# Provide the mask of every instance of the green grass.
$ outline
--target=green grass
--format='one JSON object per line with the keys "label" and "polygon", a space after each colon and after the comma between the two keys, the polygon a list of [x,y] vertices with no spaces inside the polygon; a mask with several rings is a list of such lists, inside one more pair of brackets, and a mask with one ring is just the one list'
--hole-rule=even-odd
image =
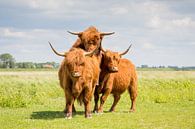
{"label": "green grass", "polygon": [[80,106],[76,103],[77,114],[74,114],[73,118],[70,120],[65,119],[62,111],[64,108],[64,94],[61,88],[60,88],[57,76],[57,71],[28,71],[0,71],[0,128],[5,129],[43,129],[47,128],[52,129],[76,129],[80,128],[85,129],[92,129],[96,128],[105,129],[168,129],[195,129],[195,71],[138,71],[139,81],[137,104],[137,109],[135,113],[129,113],[130,101],[128,93],[126,92],[122,95],[121,99],[116,108],[116,112],[112,113],[107,112],[112,104],[113,100],[112,96],[109,97],[104,106],[104,112],[102,115],[94,114],[92,119],[84,119],[84,107]]}

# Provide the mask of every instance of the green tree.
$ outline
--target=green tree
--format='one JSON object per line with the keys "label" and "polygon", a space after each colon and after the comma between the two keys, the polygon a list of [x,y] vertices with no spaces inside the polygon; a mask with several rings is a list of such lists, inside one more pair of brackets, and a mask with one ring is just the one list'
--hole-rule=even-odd
{"label": "green tree", "polygon": [[12,55],[8,53],[3,53],[5,54],[1,54],[0,57],[0,62],[1,66],[0,64],[1,68],[14,68],[15,66],[15,60]]}

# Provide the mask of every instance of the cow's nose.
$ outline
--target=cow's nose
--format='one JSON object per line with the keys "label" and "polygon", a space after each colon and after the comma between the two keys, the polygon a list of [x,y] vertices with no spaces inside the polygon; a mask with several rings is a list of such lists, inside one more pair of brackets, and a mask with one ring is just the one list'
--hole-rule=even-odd
{"label": "cow's nose", "polygon": [[72,73],[72,77],[80,77],[81,76],[80,72],[72,72],[71,75]]}
{"label": "cow's nose", "polygon": [[114,72],[117,72],[118,71],[118,67],[115,66],[110,69]]}

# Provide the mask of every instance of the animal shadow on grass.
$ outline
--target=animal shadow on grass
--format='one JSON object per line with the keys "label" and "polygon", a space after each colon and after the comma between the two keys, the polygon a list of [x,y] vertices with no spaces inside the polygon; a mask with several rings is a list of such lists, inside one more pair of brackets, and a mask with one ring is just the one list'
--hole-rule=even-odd
{"label": "animal shadow on grass", "polygon": [[[36,112],[33,112],[31,115],[31,119],[39,119],[50,120],[60,118],[65,118],[64,112],[62,111],[40,111]],[[75,113],[73,113],[73,117],[76,115],[84,115],[84,112],[82,111],[78,111]]]}

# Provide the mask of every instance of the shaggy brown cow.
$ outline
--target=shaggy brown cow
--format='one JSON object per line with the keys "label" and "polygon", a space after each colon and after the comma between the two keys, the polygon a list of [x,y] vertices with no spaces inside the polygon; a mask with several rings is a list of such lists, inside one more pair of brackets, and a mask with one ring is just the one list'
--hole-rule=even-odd
{"label": "shaggy brown cow", "polygon": [[[137,95],[137,76],[136,72],[135,67],[132,63],[132,62],[127,59],[121,58],[122,55],[126,54],[129,50],[131,46],[123,53],[113,52],[108,50],[106,51],[102,49],[104,53],[102,58],[102,62],[101,67],[102,70],[100,74],[100,78],[101,82],[102,82],[100,86],[96,87],[95,94],[95,104],[94,111],[102,112],[103,112],[103,105],[105,101],[110,93],[113,94],[114,98],[114,101],[111,108],[110,109],[111,112],[115,110],[115,107],[118,102],[120,99],[121,94],[127,89],[128,89],[130,96],[132,104],[131,105],[130,111],[135,111],[135,103]],[[98,110],[98,106],[99,94],[102,93],[101,99],[100,102],[100,106]]]}
{"label": "shaggy brown cow", "polygon": [[100,46],[100,42],[102,41],[103,37],[107,35],[111,35],[115,33],[114,32],[108,33],[104,33],[100,32],[93,26],[90,27],[85,30],[85,31],[77,33],[68,31],[70,33],[74,35],[78,35],[79,38],[77,40],[72,47],[78,48],[82,48],[84,50],[88,51],[92,51],[98,47],[96,46]]}
{"label": "shaggy brown cow", "polygon": [[86,119],[91,117],[91,112],[90,107],[91,99],[95,89],[95,87],[97,83],[100,71],[99,64],[96,56],[92,55],[100,49],[98,48],[90,52],[86,52],[83,50],[79,48],[73,48],[68,52],[64,53],[66,54],[61,54],[55,51],[51,44],[50,45],[52,49],[57,55],[65,57],[63,61],[59,70],[59,78],[61,87],[64,89],[66,102],[66,106],[65,108],[66,112],[66,116],[68,119],[72,118],[72,107],[74,103],[75,99],[77,99],[81,104],[83,101],[85,108],[85,115]]}
{"label": "shaggy brown cow", "polygon": [[[114,34],[114,32],[108,33],[103,32],[99,32],[97,28],[93,26],[91,26],[82,32],[73,32],[67,31],[71,34],[79,36],[78,37],[78,38],[74,44],[73,44],[72,48],[80,48],[84,50],[90,52],[88,51],[93,51],[95,49],[100,46],[101,43],[104,36],[110,35]],[[99,63],[99,67],[101,62],[101,57],[100,50],[94,55],[98,58]],[[74,105],[73,103],[73,111],[76,112]],[[98,83],[97,84],[98,86]],[[66,110],[65,111],[66,113]]]}

